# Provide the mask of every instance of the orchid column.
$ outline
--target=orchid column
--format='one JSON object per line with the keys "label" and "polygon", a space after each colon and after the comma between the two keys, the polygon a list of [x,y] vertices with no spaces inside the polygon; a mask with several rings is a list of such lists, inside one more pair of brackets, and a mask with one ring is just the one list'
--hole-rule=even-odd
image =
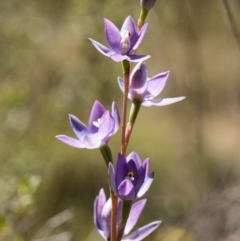
{"label": "orchid column", "polygon": [[[148,78],[147,65],[143,62],[151,57],[148,55],[138,55],[136,52],[143,39],[147,29],[148,24],[144,24],[149,11],[154,5],[156,0],[140,0],[141,10],[137,26],[130,15],[124,21],[120,31],[109,19],[104,19],[104,31],[109,48],[92,39],[88,39],[99,52],[108,57],[116,63],[121,62],[123,71],[123,77],[118,77],[118,83],[123,93],[123,103],[121,121],[122,129],[120,153],[114,159],[108,143],[113,135],[116,133],[120,125],[120,116],[116,103],[112,102],[112,108],[111,112],[105,109],[99,101],[95,101],[90,116],[88,126],[84,124],[76,117],[72,115],[69,116],[71,125],[77,139],[64,135],[55,136],[61,141],[68,145],[78,148],[83,148],[92,149],[99,148],[107,166],[107,177],[109,182],[110,198],[107,200],[105,192],[101,189],[94,203],[94,222],[98,231],[105,240],[112,241],[126,240],[139,241],[143,239],[152,232],[160,225],[161,221],[155,221],[129,234],[137,222],[146,203],[145,199],[135,202],[135,199],[142,197],[149,190],[154,178],[154,172],[149,173],[151,159],[147,158],[142,162],[139,156],[135,151],[126,156],[127,148],[133,129],[136,120],[141,106],[165,106],[180,101],[186,97],[166,98],[155,98],[161,93],[165,86],[169,75],[169,71],[158,74],[151,78]],[[129,98],[132,102],[128,123],[127,120],[127,102]],[[132,72],[131,67],[132,63],[137,63]],[[117,159],[115,167],[113,160]]]}

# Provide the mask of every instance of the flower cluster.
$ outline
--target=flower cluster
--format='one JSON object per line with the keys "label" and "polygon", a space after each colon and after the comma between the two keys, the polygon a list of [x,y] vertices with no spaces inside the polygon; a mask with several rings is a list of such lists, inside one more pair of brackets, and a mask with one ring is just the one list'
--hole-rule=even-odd
{"label": "flower cluster", "polygon": [[[99,52],[117,62],[122,62],[123,72],[123,77],[118,77],[118,83],[123,94],[123,112],[121,120],[122,126],[121,153],[118,153],[115,168],[114,166],[111,149],[108,147],[108,143],[113,135],[116,133],[120,125],[120,115],[116,103],[112,102],[112,109],[110,113],[99,101],[95,101],[90,114],[88,126],[82,123],[77,117],[70,115],[70,122],[77,139],[64,135],[59,135],[55,137],[64,143],[73,147],[92,149],[99,148],[108,167],[108,178],[110,190],[110,197],[107,201],[106,195],[102,188],[94,203],[94,222],[98,231],[105,240],[112,241],[139,241],[143,239],[151,233],[160,225],[161,221],[152,222],[145,226],[138,229],[130,234],[130,232],[136,224],[146,203],[145,199],[134,202],[134,200],[143,196],[149,190],[154,178],[154,172],[149,173],[150,159],[148,158],[142,162],[139,156],[135,151],[126,156],[126,151],[131,133],[136,119],[141,106],[162,106],[169,105],[184,99],[186,97],[164,98],[155,98],[163,91],[169,76],[169,71],[157,74],[151,78],[148,77],[148,71],[145,61],[151,56],[147,55],[137,55],[136,51],[143,39],[148,25],[144,23],[149,10],[154,6],[156,0],[140,0],[141,12],[137,25],[130,15],[126,18],[120,31],[110,20],[104,19],[104,29],[109,48],[92,39],[88,39]],[[129,98],[132,102],[132,106],[129,115],[128,124],[126,119],[127,113],[127,102]],[[136,66],[131,70],[130,62],[137,62]]]}

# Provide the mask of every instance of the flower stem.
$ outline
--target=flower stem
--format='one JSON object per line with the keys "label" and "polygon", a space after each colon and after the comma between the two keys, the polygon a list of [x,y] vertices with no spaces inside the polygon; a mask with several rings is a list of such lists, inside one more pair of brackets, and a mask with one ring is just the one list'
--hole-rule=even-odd
{"label": "flower stem", "polygon": [[125,139],[126,143],[128,144],[133,128],[135,122],[141,106],[141,101],[137,99],[134,99],[132,103],[132,105],[130,111],[129,117],[129,121],[126,128]]}
{"label": "flower stem", "polygon": [[102,155],[104,159],[107,166],[107,169],[110,162],[113,163],[111,150],[108,145],[105,145],[99,148]]}
{"label": "flower stem", "polygon": [[[127,148],[127,146],[133,129],[134,124],[138,114],[139,110],[140,110],[141,102],[140,102],[136,99],[135,101],[134,99],[131,107],[129,121],[125,129],[125,144]],[[138,21],[137,28],[138,32],[140,32],[145,22],[145,20],[148,14],[148,10],[145,8],[141,8],[140,16]],[[134,52],[135,55],[136,51],[136,49]]]}
{"label": "flower stem", "polygon": [[137,29],[139,33],[141,29],[144,24],[146,18],[148,14],[148,10],[146,8],[142,8],[141,10],[139,19],[137,25]]}
{"label": "flower stem", "polygon": [[125,139],[126,123],[126,119],[127,103],[129,88],[129,82],[130,70],[130,66],[129,61],[125,60],[123,62],[122,60],[123,75],[124,85],[123,102],[122,119],[122,133],[121,148],[121,152],[125,157],[126,153],[127,143]]}
{"label": "flower stem", "polygon": [[122,222],[118,233],[117,240],[117,241],[121,241],[124,231],[127,221],[131,208],[132,204],[132,201],[123,201],[122,214]]}
{"label": "flower stem", "polygon": [[112,203],[112,207],[111,222],[111,241],[117,241],[117,206],[118,198],[112,190],[111,189],[110,194]]}

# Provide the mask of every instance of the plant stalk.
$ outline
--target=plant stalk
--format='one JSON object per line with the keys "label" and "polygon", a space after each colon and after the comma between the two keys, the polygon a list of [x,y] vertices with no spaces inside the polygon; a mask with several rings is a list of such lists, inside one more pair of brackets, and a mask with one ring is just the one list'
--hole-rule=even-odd
{"label": "plant stalk", "polygon": [[121,241],[127,221],[131,208],[132,205],[132,201],[123,201],[122,214],[122,222],[120,227],[119,230],[117,237],[117,241]]}
{"label": "plant stalk", "polygon": [[111,222],[111,241],[117,241],[117,206],[118,198],[112,190],[111,189],[110,194],[112,203],[112,207]]}
{"label": "plant stalk", "polygon": [[128,146],[129,141],[134,125],[135,122],[139,112],[141,105],[141,101],[137,99],[134,99],[132,103],[132,105],[130,111],[129,117],[129,121],[126,127],[125,137],[125,141],[127,144]]}
{"label": "plant stalk", "polygon": [[122,119],[122,134],[121,147],[121,151],[122,155],[126,156],[126,152],[127,144],[125,139],[126,125],[126,120],[127,104],[129,88],[129,84],[130,70],[130,66],[129,61],[124,60],[123,62],[122,60],[123,75],[124,85],[123,102]]}

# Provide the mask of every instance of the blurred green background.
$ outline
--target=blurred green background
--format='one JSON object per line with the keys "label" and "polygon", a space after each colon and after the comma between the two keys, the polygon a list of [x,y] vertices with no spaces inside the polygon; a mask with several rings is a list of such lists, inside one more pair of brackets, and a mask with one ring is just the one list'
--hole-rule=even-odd
{"label": "blurred green background", "polygon": [[[140,10],[138,0],[22,0],[0,0],[0,211],[0,240],[19,241],[48,240],[71,241],[84,240],[89,241],[102,239],[93,226],[93,200],[103,186],[107,192],[106,166],[98,150],[75,149],[61,143],[54,138],[58,133],[74,136],[68,120],[68,113],[78,116],[83,122],[87,123],[92,104],[97,99],[109,109],[114,98],[121,110],[121,93],[117,84],[117,77],[122,74],[121,65],[115,63],[95,50],[88,40],[90,37],[106,45],[103,27],[103,17],[109,19],[120,28],[125,18],[130,14],[137,21]],[[149,26],[144,40],[137,53],[150,54],[151,58],[147,62],[150,77],[160,72],[171,71],[167,85],[161,96],[168,97],[187,96],[185,101],[166,107],[142,108],[131,138],[128,152],[134,150],[144,159],[149,156],[151,160],[151,168],[156,174],[152,187],[147,194],[148,201],[138,225],[161,219],[164,223],[148,240],[174,241],[179,240],[218,240],[227,241],[240,240],[240,184],[240,154],[239,149],[240,131],[240,44],[234,36],[226,9],[222,0],[157,0],[155,7],[151,10],[147,19]],[[236,0],[229,1],[229,6],[236,28],[240,31],[240,2]],[[118,132],[109,143],[115,157],[120,150],[120,132]]]}

